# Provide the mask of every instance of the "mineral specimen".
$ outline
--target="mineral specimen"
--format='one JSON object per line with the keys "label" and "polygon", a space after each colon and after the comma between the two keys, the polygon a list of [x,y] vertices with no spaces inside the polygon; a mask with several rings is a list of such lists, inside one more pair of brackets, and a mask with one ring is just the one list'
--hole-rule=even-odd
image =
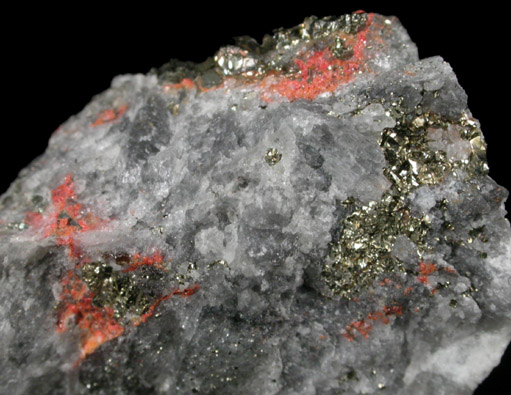
{"label": "mineral specimen", "polygon": [[358,12],[337,18],[308,18],[294,29],[279,29],[259,43],[244,36],[202,64],[173,61],[147,75],[116,76],[110,89],[95,98],[79,115],[70,118],[53,134],[47,152],[27,167],[0,200],[0,368],[0,386],[5,393],[246,393],[250,394],[419,393],[470,393],[498,361],[511,336],[511,232],[503,210],[507,192],[488,177],[483,135],[451,68],[440,57],[419,60],[416,48],[397,19]]}

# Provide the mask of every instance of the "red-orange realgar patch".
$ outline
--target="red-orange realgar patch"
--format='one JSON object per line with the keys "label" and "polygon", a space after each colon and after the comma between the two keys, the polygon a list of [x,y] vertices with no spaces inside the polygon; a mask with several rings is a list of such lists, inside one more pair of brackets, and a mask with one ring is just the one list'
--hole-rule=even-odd
{"label": "red-orange realgar patch", "polygon": [[76,201],[75,189],[72,174],[67,174],[63,183],[51,191],[51,205],[43,214],[35,212],[27,212],[24,221],[36,231],[42,231],[44,237],[56,236],[56,244],[69,247],[69,253],[72,254],[76,249],[74,238],[75,234],[95,229],[106,222],[97,217],[86,207]]}
{"label": "red-orange realgar patch", "polygon": [[58,316],[57,329],[59,333],[66,331],[69,327],[70,321],[74,319],[74,324],[81,329],[81,354],[78,363],[88,355],[95,351],[100,345],[119,336],[124,332],[124,328],[113,318],[113,310],[108,307],[101,308],[96,306],[92,303],[93,294],[89,292],[86,286],[77,275],[70,270],[62,281],[62,292],[59,299],[62,306]]}
{"label": "red-orange realgar patch", "polygon": [[128,107],[127,105],[124,105],[118,108],[108,109],[101,111],[96,119],[91,125],[93,127],[99,126],[108,123],[112,122],[117,120],[124,114]]}
{"label": "red-orange realgar patch", "polygon": [[432,263],[428,263],[421,261],[419,264],[419,271],[420,275],[417,278],[418,281],[426,285],[429,285],[429,281],[428,276],[437,271],[438,271],[438,269],[436,265]]}
{"label": "red-orange realgar patch", "polygon": [[384,324],[390,324],[389,316],[402,316],[402,306],[385,306],[381,311],[377,311],[369,313],[366,319],[354,321],[347,325],[343,333],[342,333],[345,338],[350,341],[350,342],[354,340],[357,332],[361,335],[366,339],[369,338],[370,332],[372,329],[371,321],[376,322],[380,321]]}
{"label": "red-orange realgar patch", "polygon": [[339,86],[351,81],[358,72],[367,71],[365,54],[365,50],[368,39],[368,28],[372,22],[374,14],[370,14],[365,29],[354,35],[346,35],[345,40],[347,45],[352,48],[352,55],[347,59],[339,59],[332,54],[329,48],[301,54],[294,62],[300,71],[295,75],[270,75],[262,81],[261,85],[264,90],[263,99],[267,101],[272,101],[272,95],[276,93],[292,101],[299,99],[313,100],[321,94],[334,91]]}

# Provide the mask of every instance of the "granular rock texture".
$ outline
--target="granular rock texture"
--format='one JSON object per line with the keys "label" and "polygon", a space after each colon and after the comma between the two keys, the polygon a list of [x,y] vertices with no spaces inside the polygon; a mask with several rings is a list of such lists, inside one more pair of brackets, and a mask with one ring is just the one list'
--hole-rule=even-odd
{"label": "granular rock texture", "polygon": [[97,96],[81,113],[68,119],[52,136],[47,151],[23,171],[0,201],[0,385],[4,393],[333,394],[470,393],[498,362],[511,336],[511,234],[503,206],[508,193],[488,177],[483,134],[467,107],[467,98],[450,67],[440,57],[419,60],[416,48],[397,19],[359,12],[337,18],[310,18],[294,29],[278,30],[260,43],[244,36],[202,64],[174,61],[146,75],[116,76],[109,90]]}

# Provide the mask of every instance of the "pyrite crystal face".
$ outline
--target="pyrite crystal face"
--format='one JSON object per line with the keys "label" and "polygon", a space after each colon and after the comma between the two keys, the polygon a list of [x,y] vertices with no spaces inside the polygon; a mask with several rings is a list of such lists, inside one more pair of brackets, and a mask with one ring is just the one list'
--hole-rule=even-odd
{"label": "pyrite crystal face", "polygon": [[145,75],[119,76],[79,114],[70,118],[52,136],[46,153],[27,167],[0,200],[0,384],[5,393],[246,393],[250,394],[423,393],[471,393],[497,363],[511,337],[511,231],[503,210],[507,192],[487,176],[486,145],[478,123],[467,107],[467,98],[449,65],[438,57],[419,60],[416,48],[396,18],[359,12],[335,18],[308,18],[296,28],[277,30],[259,43],[245,36],[201,64],[174,61]]}

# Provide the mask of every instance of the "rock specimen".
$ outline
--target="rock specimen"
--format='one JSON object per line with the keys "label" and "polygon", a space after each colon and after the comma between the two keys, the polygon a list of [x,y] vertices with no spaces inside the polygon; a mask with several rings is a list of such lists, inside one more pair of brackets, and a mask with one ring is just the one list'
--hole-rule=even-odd
{"label": "rock specimen", "polygon": [[487,176],[484,139],[451,68],[440,58],[418,59],[416,48],[397,19],[359,12],[337,18],[309,18],[296,28],[279,30],[259,43],[244,36],[202,64],[174,61],[146,75],[116,76],[109,90],[97,96],[79,115],[72,117],[53,134],[47,152],[25,169],[0,201],[0,385],[5,393],[219,393],[223,394],[470,393],[498,361],[511,336],[511,234],[503,206],[508,193]]}

